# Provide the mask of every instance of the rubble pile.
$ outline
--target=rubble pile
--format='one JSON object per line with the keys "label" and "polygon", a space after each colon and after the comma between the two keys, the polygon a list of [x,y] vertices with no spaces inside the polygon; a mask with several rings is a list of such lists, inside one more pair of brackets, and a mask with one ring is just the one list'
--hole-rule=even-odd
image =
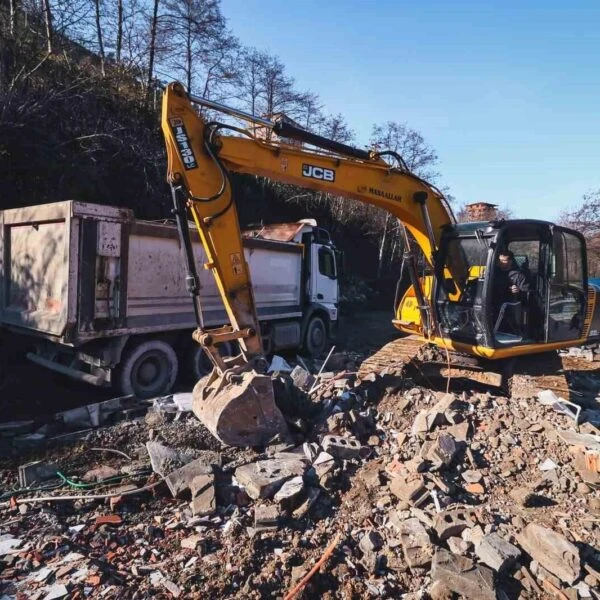
{"label": "rubble pile", "polygon": [[[487,393],[447,393],[416,386],[413,381],[381,372],[358,373],[356,356],[333,354],[323,370],[301,361],[292,369],[282,360],[272,374],[279,405],[287,418],[294,440],[253,449],[223,447],[191,416],[189,395],[181,394],[151,402],[144,417],[128,415],[124,420],[87,430],[85,435],[29,449],[28,461],[6,460],[2,470],[3,505],[0,524],[0,598],[271,598],[501,598],[600,598],[600,434],[593,405],[582,410],[547,390],[532,397],[502,398]],[[16,433],[0,432],[5,443],[24,434],[15,426]]]}

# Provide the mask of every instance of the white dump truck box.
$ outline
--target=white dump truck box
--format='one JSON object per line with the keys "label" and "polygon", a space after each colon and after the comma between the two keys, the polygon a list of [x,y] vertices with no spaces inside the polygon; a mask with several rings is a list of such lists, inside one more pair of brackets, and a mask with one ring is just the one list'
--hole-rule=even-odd
{"label": "white dump truck box", "polygon": [[[4,325],[76,346],[101,337],[196,327],[191,300],[185,286],[184,263],[176,228],[172,225],[135,220],[131,210],[73,201],[0,211],[0,321]],[[247,237],[244,241],[246,258],[249,263],[259,319],[273,319],[301,316],[303,245],[293,241],[278,241]],[[218,326],[228,321],[211,272],[203,268],[206,258],[198,237],[194,232],[194,249],[200,278],[202,311],[205,327]]]}

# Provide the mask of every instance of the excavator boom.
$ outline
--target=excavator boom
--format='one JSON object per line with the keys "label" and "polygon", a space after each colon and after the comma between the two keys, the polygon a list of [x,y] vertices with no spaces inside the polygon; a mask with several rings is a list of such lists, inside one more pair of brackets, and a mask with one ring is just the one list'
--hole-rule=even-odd
{"label": "excavator boom", "polygon": [[[186,208],[191,211],[209,260],[203,267],[213,272],[231,324],[216,331],[203,331],[201,320],[193,338],[206,349],[216,368],[208,379],[197,384],[194,393],[194,412],[223,443],[237,445],[258,445],[285,431],[283,417],[275,405],[270,383],[262,373],[266,367],[248,266],[244,257],[238,216],[229,178],[231,172],[258,175],[338,196],[355,199],[387,210],[411,233],[427,261],[433,266],[444,227],[455,222],[441,192],[408,170],[401,157],[388,153],[369,152],[326,139],[283,122],[273,122],[187,94],[180,83],[172,83],[164,91],[162,111],[162,127],[168,154],[168,180],[173,189],[175,212],[186,250],[189,288],[195,299],[196,312],[200,315],[197,276],[189,242],[185,241],[187,229]],[[207,122],[194,104],[246,119],[266,131],[265,139],[259,139],[252,128],[244,130],[216,122]],[[432,312],[422,289],[413,260],[409,270],[421,317],[422,333],[430,335],[434,327]],[[220,357],[217,343],[237,339],[241,355],[229,361]],[[314,149],[270,140],[272,133],[310,145]],[[384,154],[393,155],[399,165],[394,167],[383,159]]]}

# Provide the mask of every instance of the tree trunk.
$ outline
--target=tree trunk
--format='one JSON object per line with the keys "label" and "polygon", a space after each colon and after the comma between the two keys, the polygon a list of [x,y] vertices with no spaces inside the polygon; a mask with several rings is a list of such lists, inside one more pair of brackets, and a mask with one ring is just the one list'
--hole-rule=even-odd
{"label": "tree trunk", "polygon": [[16,30],[17,22],[18,0],[10,0],[10,35],[14,37]]}
{"label": "tree trunk", "polygon": [[122,46],[123,28],[123,0],[118,0],[117,3],[117,16],[118,20],[117,27],[116,52],[116,60],[118,64],[121,59]]}
{"label": "tree trunk", "polygon": [[391,215],[387,212],[385,220],[384,228],[379,248],[378,257],[377,279],[381,278],[383,267],[384,253],[387,240],[388,224]]}
{"label": "tree trunk", "polygon": [[102,76],[105,76],[105,58],[103,40],[102,34],[102,30],[100,18],[100,0],[95,0],[95,12],[97,33],[99,48],[99,52],[101,63],[101,70]]}
{"label": "tree trunk", "polygon": [[186,54],[186,76],[187,92],[190,93],[192,92],[191,88],[192,82],[192,40],[191,23],[189,20],[187,23]]}
{"label": "tree trunk", "polygon": [[50,55],[53,51],[53,46],[52,23],[52,16],[51,11],[50,4],[49,0],[43,0],[43,8],[45,24],[46,31],[47,47],[47,51]]}
{"label": "tree trunk", "polygon": [[147,97],[149,100],[152,88],[153,74],[155,51],[156,39],[158,16],[159,0],[154,0],[152,21],[151,22],[149,53],[148,75],[147,80]]}

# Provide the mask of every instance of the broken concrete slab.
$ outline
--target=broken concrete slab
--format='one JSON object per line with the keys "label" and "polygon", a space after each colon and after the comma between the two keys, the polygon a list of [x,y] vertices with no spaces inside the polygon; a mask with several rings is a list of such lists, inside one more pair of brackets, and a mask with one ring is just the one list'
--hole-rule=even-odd
{"label": "broken concrete slab", "polygon": [[193,550],[195,551],[197,547],[203,540],[203,536],[199,534],[194,534],[185,538],[182,538],[180,543],[182,548],[187,549]]}
{"label": "broken concrete slab", "polygon": [[235,472],[235,478],[246,490],[249,496],[254,499],[262,498],[263,499],[272,497],[281,487],[285,481],[292,478],[303,474],[307,465],[303,460],[297,459],[267,459],[244,465],[237,468]]}
{"label": "broken concrete slab", "polygon": [[466,442],[469,436],[469,430],[470,426],[468,421],[463,421],[463,422],[456,424],[446,428],[445,432],[449,434],[453,437],[456,442]]}
{"label": "broken concrete slab", "polygon": [[22,545],[23,541],[22,539],[16,538],[9,534],[5,534],[0,537],[0,556],[3,556],[17,552],[18,552]]}
{"label": "broken concrete slab", "polygon": [[431,563],[434,548],[431,543],[429,535],[420,521],[416,517],[412,517],[399,524],[400,539],[405,559],[411,570],[427,568]]}
{"label": "broken concrete slab", "polygon": [[322,441],[321,445],[324,451],[337,458],[346,459],[350,459],[359,457],[361,452],[362,447],[359,441],[355,438],[350,436],[346,437],[330,435],[325,435]]}
{"label": "broken concrete slab", "polygon": [[321,452],[314,461],[312,466],[315,470],[316,474],[319,479],[330,472],[335,466],[335,461],[334,457],[330,454],[326,452]]}
{"label": "broken concrete slab", "polygon": [[196,476],[191,480],[190,489],[192,496],[190,507],[194,516],[205,516],[213,513],[216,509],[216,501],[214,485],[214,476],[211,474],[201,474]]}
{"label": "broken concrete slab", "polygon": [[404,477],[399,475],[398,475],[390,480],[389,485],[390,492],[402,501],[417,505],[424,494],[428,493],[428,491],[424,484],[424,481],[422,477],[418,475]]}
{"label": "broken concrete slab", "polygon": [[192,482],[196,477],[203,475],[212,475],[212,466],[206,464],[206,461],[202,458],[198,458],[181,467],[170,473],[165,479],[166,483],[174,498],[179,496],[191,488]]}
{"label": "broken concrete slab", "polygon": [[518,541],[522,548],[536,561],[567,584],[571,585],[578,579],[581,569],[579,549],[559,533],[535,523],[529,523],[518,537]]}
{"label": "broken concrete slab", "polygon": [[465,598],[473,600],[496,600],[496,592],[493,571],[487,567],[480,565],[475,565],[472,560],[462,556],[457,556],[444,549],[438,548],[433,558],[431,573],[433,581],[440,581],[449,589]]}
{"label": "broken concrete slab", "polygon": [[556,430],[557,436],[569,445],[579,445],[584,446],[590,449],[600,451],[600,436],[592,434],[582,434],[567,430]]}
{"label": "broken concrete slab", "polygon": [[179,412],[184,413],[188,413],[192,411],[192,403],[193,395],[190,391],[185,393],[177,393],[173,395],[173,402],[177,408]]}
{"label": "broken concrete slab", "polygon": [[292,370],[290,375],[293,381],[295,386],[303,390],[307,391],[314,385],[315,381],[315,377],[303,368],[298,365]]}
{"label": "broken concrete slab", "polygon": [[259,504],[254,507],[254,531],[258,532],[267,530],[278,529],[279,511],[277,505],[267,505]]}
{"label": "broken concrete slab", "polygon": [[302,476],[297,476],[286,481],[274,496],[274,500],[280,504],[283,509],[291,509],[304,490],[304,482]]}
{"label": "broken concrete slab", "polygon": [[519,558],[521,554],[520,550],[515,546],[502,538],[496,533],[491,533],[484,536],[476,548],[476,554],[481,561],[499,573],[503,573],[515,563]]}

